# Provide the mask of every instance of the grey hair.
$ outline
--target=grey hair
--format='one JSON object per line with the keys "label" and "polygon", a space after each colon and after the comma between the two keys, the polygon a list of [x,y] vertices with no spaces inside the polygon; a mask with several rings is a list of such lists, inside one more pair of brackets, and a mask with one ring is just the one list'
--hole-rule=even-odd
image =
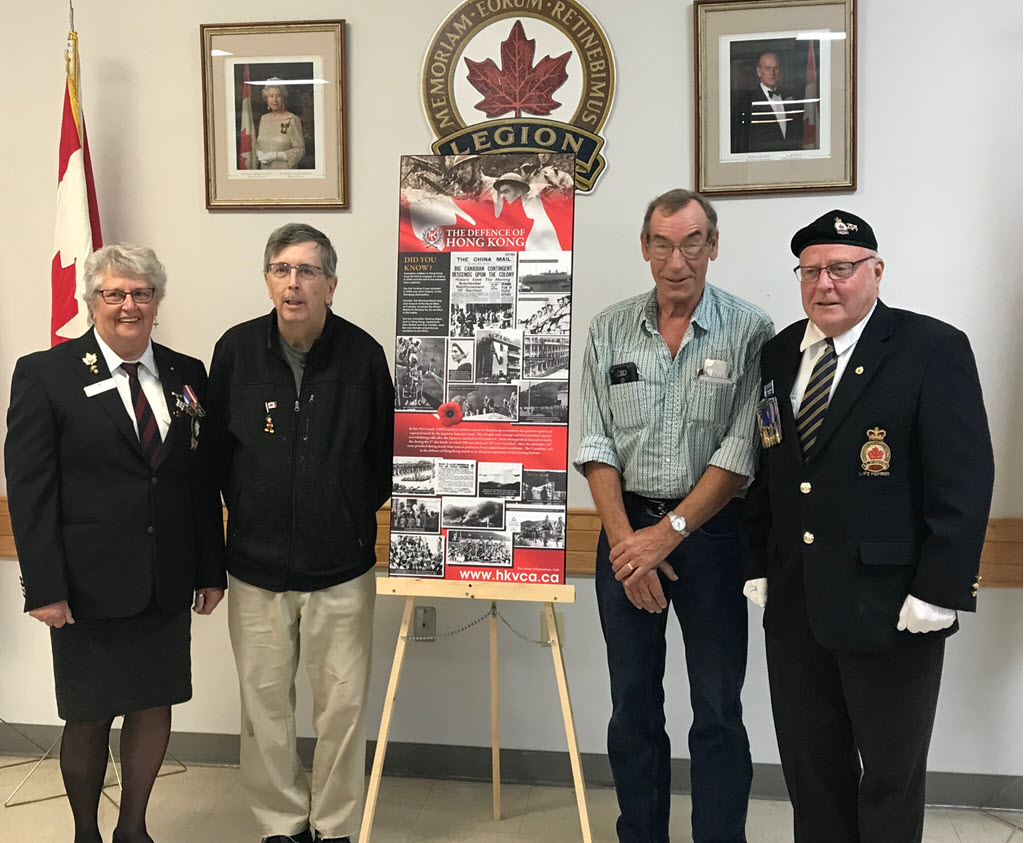
{"label": "grey hair", "polygon": [[289,95],[288,87],[282,79],[278,77],[269,77],[261,87],[261,95],[265,104],[267,101],[267,90],[270,88],[276,88],[280,91],[282,100],[282,105],[286,106],[288,101]]}
{"label": "grey hair", "polygon": [[320,259],[327,277],[332,277],[336,276],[337,260],[337,254],[329,238],[319,230],[307,224],[301,223],[288,223],[278,228],[271,233],[266,245],[264,257],[264,273],[268,272],[273,259],[283,251],[290,246],[308,242],[316,243],[319,247]]}
{"label": "grey hair", "polygon": [[718,215],[714,208],[708,200],[697,192],[684,189],[673,189],[662,194],[651,201],[646,210],[642,230],[643,236],[648,237],[650,230],[650,223],[655,211],[660,211],[665,215],[672,215],[692,202],[698,203],[704,212],[708,222],[708,237],[712,236],[717,229]]}
{"label": "grey hair", "polygon": [[114,243],[103,246],[90,254],[85,262],[83,271],[84,287],[82,298],[88,309],[88,324],[94,324],[92,309],[98,295],[98,288],[103,278],[108,275],[147,281],[155,290],[154,303],[158,305],[164,297],[167,280],[166,270],[152,249],[148,247]]}

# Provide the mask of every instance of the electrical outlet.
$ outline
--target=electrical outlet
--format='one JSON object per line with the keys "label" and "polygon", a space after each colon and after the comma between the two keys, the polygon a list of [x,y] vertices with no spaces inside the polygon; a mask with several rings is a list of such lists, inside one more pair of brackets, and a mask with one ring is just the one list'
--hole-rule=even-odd
{"label": "electrical outlet", "polygon": [[[548,629],[545,609],[540,609],[540,636],[539,640],[543,642],[543,646],[550,647],[550,634]],[[556,609],[554,613],[559,640],[564,649],[566,639],[565,634],[564,616],[563,612]]]}
{"label": "electrical outlet", "polygon": [[413,637],[420,639],[428,639],[433,640],[436,636],[436,612],[434,607],[430,606],[416,606],[414,613],[414,622]]}

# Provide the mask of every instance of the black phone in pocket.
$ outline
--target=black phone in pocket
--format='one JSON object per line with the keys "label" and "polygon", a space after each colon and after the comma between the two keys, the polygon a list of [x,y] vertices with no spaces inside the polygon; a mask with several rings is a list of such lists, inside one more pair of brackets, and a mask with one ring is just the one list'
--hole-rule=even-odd
{"label": "black phone in pocket", "polygon": [[629,362],[625,363],[612,365],[609,370],[609,378],[612,385],[636,382],[640,379],[635,362]]}

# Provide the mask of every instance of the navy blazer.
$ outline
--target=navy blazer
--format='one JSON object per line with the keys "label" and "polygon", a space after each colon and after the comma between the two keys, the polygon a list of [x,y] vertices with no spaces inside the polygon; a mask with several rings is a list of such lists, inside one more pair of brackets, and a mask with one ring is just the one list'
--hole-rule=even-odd
{"label": "navy blazer", "polygon": [[[966,335],[946,323],[907,311],[891,309],[879,301],[859,340],[828,407],[825,418],[806,462],[802,456],[789,397],[799,366],[806,319],[788,327],[765,345],[762,355],[762,384],[771,384],[778,399],[782,429],[782,443],[762,450],[758,474],[746,498],[744,538],[748,578],[768,577],[768,601],[764,616],[764,629],[782,640],[812,636],[821,646],[836,650],[879,650],[907,643],[916,636],[895,629],[906,594],[945,608],[974,611],[979,561],[987,525],[994,475],[992,446],[975,361]],[[865,469],[861,450],[871,441],[883,441],[890,451],[888,465]],[[957,624],[929,635],[944,636],[956,631]],[[870,440],[868,431],[885,431],[883,440]]]}
{"label": "navy blazer", "polygon": [[[154,355],[172,421],[154,469],[144,457],[132,422],[116,388],[88,396],[85,389],[111,377],[92,330],[80,338],[18,359],[12,381],[5,460],[10,514],[22,575],[26,611],[66,599],[75,618],[117,618],[139,614],[154,600],[162,611],[172,613],[188,609],[196,587],[225,587],[222,508],[205,455],[202,421],[196,450],[191,448],[190,417],[177,411],[173,393],[180,394],[187,383],[205,405],[206,372],[202,362],[153,343]],[[89,354],[96,356],[91,366],[83,359]]]}

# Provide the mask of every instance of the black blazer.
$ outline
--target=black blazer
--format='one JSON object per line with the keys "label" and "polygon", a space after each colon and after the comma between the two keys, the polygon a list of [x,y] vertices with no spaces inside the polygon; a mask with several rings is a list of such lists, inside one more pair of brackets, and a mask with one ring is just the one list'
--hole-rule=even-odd
{"label": "black blazer", "polygon": [[[731,129],[732,153],[776,152],[801,149],[803,145],[803,124],[800,114],[789,115],[790,120],[784,137],[771,105],[760,86],[737,96],[733,110]],[[782,103],[791,111],[795,106],[786,103],[794,98],[790,92],[781,92]]]}
{"label": "black blazer", "polygon": [[[186,610],[197,587],[225,587],[222,513],[219,497],[206,465],[202,422],[196,451],[190,448],[190,420],[187,414],[176,418],[173,392],[181,394],[184,383],[190,385],[205,406],[206,370],[201,362],[154,343],[154,354],[172,420],[155,470],[143,456],[132,422],[116,388],[88,397],[85,388],[111,377],[92,330],[78,339],[18,359],[13,376],[5,453],[6,477],[12,526],[22,574],[26,611],[66,599],[75,618],[124,618],[144,611],[154,598],[160,609],[168,613]],[[95,355],[96,374],[83,359],[87,354]]]}
{"label": "black blazer", "polygon": [[[782,443],[762,450],[758,474],[746,498],[744,536],[748,578],[768,577],[768,601],[764,616],[764,629],[781,640],[811,636],[824,647],[837,650],[880,650],[920,638],[896,629],[900,609],[907,593],[941,607],[973,611],[979,560],[986,529],[993,484],[993,454],[977,369],[967,337],[954,327],[923,315],[889,308],[879,301],[839,382],[806,464],[802,458],[789,396],[800,362],[806,319],[789,327],[765,345],[762,355],[762,383],[773,384],[782,422]],[[891,453],[887,470],[874,472],[863,469],[861,451],[875,427],[885,431],[884,441]],[[929,635],[949,635],[956,626]]]}

